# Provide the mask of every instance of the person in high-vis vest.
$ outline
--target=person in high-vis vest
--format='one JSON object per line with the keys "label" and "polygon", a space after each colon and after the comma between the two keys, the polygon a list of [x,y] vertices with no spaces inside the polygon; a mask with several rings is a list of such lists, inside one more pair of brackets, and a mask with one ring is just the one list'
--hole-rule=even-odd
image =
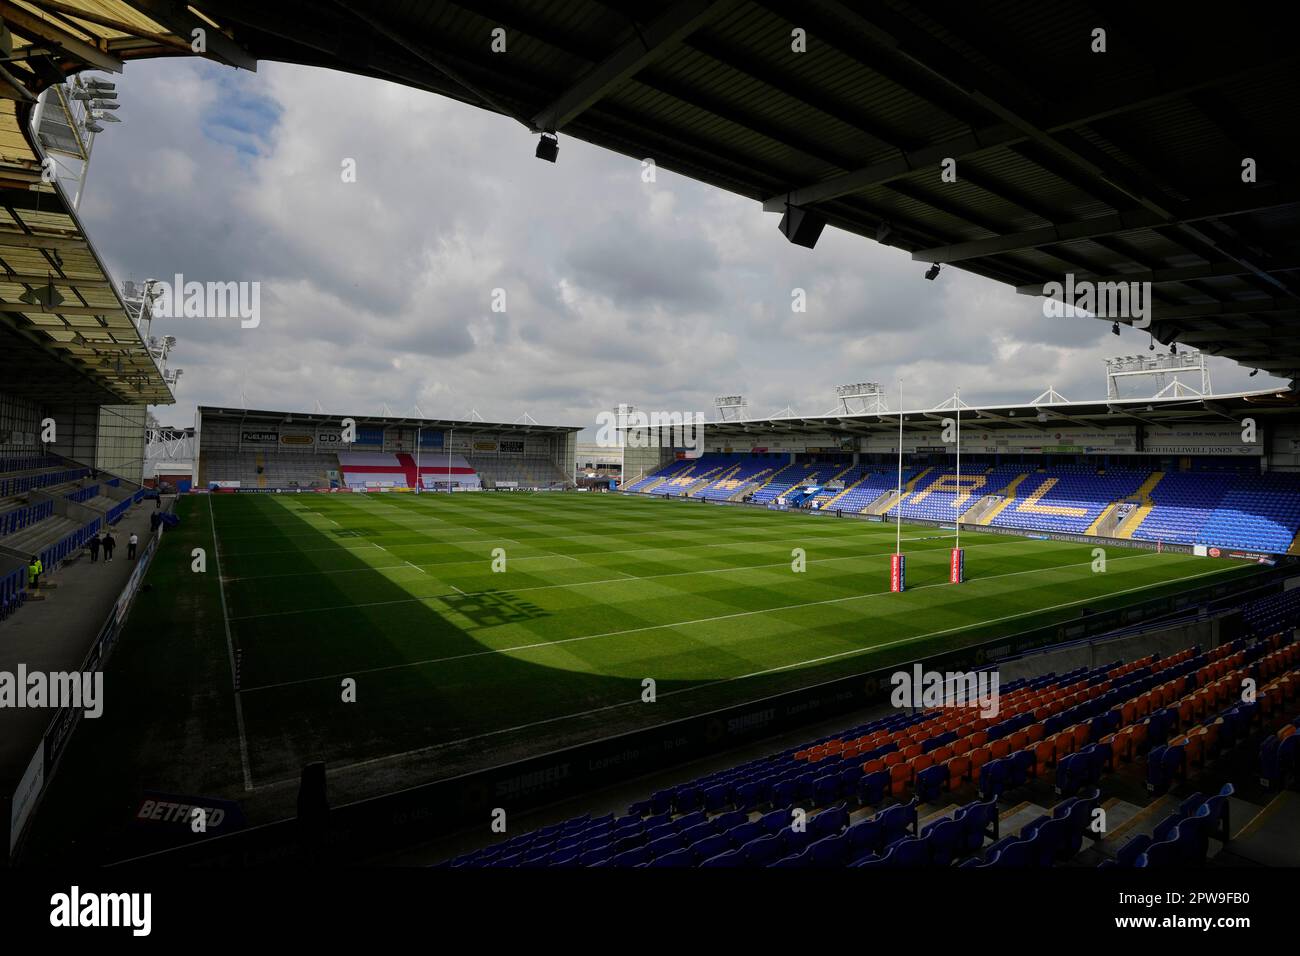
{"label": "person in high-vis vest", "polygon": [[29,574],[29,587],[32,589],[37,589],[39,585],[39,577],[43,570],[43,565],[38,556],[34,554],[30,560],[28,568]]}

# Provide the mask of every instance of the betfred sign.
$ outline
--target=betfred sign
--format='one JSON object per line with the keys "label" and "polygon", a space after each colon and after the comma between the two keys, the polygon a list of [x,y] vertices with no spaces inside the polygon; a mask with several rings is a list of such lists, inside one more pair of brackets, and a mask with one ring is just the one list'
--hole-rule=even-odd
{"label": "betfred sign", "polygon": [[899,554],[892,554],[891,559],[890,586],[890,592],[901,592],[905,590],[905,555]]}
{"label": "betfred sign", "polygon": [[950,583],[962,583],[964,580],[964,549],[955,548],[951,550],[950,561]]}
{"label": "betfred sign", "polygon": [[217,798],[181,796],[150,791],[145,791],[133,815],[132,825],[138,827],[182,828],[198,835],[216,835],[244,827],[245,819],[238,803]]}

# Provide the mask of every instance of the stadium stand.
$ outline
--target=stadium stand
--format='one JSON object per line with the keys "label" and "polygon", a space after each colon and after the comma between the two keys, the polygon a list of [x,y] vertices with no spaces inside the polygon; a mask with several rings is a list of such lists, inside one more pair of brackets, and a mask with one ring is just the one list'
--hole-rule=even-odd
{"label": "stadium stand", "polygon": [[0,502],[0,620],[8,617],[28,599],[27,565],[31,555],[39,556],[47,578],[65,561],[79,552],[89,539],[117,522],[130,506],[144,497],[144,488],[56,455],[0,459],[0,488],[7,492]]}
{"label": "stadium stand", "polygon": [[995,526],[1042,531],[1084,533],[1112,502],[1135,493],[1149,476],[1149,472],[1125,471],[1119,470],[1098,474],[1092,467],[1070,466],[1044,469],[1034,473],[1019,485],[1017,500],[996,515],[990,523]]}
{"label": "stadium stand", "polygon": [[743,456],[733,464],[727,467],[719,478],[704,487],[693,492],[691,496],[716,500],[728,500],[743,492],[745,488],[756,482],[765,480],[781,466],[771,459]]}
{"label": "stadium stand", "polygon": [[1224,547],[1250,549],[1279,553],[1287,552],[1300,526],[1300,475],[1293,473],[1240,475],[1226,491],[1201,531],[1199,542]]}
{"label": "stadium stand", "polygon": [[[571,478],[552,460],[540,457],[510,458],[491,458],[475,456],[468,459],[453,455],[453,474],[458,464],[462,464],[478,475],[483,488],[497,488],[541,489],[559,487],[571,483]],[[460,487],[474,487],[473,477],[457,478]],[[445,480],[438,477],[440,473],[435,467],[433,479],[445,487]],[[422,461],[422,473],[429,474]],[[426,476],[426,485],[430,485],[430,479]]]}
{"label": "stadium stand", "polygon": [[[818,476],[818,466],[812,462],[802,461],[795,461],[775,472],[770,480],[757,489],[752,500],[756,503],[766,503],[784,495],[796,485],[815,480]],[[821,470],[826,470],[824,465]]]}
{"label": "stadium stand", "polygon": [[1023,470],[1020,466],[1006,466],[998,468],[964,472],[959,478],[954,469],[926,476],[911,494],[905,495],[901,501],[888,509],[887,514],[895,517],[901,511],[904,519],[912,518],[945,521],[953,521],[964,515],[986,494],[1002,491],[1010,480]]}
{"label": "stadium stand", "polygon": [[697,459],[687,460],[683,467],[681,462],[675,462],[661,469],[652,476],[655,480],[647,485],[649,493],[666,496],[674,496],[687,494],[702,483],[714,480],[721,476],[729,465],[733,464],[731,456],[718,454],[716,455],[703,455]]}
{"label": "stadium stand", "polygon": [[[1263,734],[1258,756],[1265,780],[1277,786],[1296,770],[1300,649],[1287,635],[1241,638],[1204,652],[1198,648],[1015,681],[1002,687],[998,716],[985,719],[976,708],[958,706],[895,714],[654,793],[621,816],[576,817],[446,861],[445,867],[613,867],[1046,866],[1075,861],[1089,837],[1105,866],[1195,864],[1207,858],[1211,837],[1224,845],[1231,837],[1228,802],[1236,790],[1230,783],[1209,796],[1194,792],[1145,834],[1131,835],[1134,827],[1118,827],[1109,835],[1090,831],[1093,812],[1101,803],[1103,779],[1129,768],[1144,777],[1154,810],[1175,781],[1184,781]],[[1011,793],[1045,781],[1060,800],[1026,817]],[[1247,675],[1259,681],[1260,693],[1253,702],[1241,702],[1240,683]],[[961,803],[922,816],[923,806],[942,804],[952,794],[965,795]],[[791,827],[793,807],[807,812],[806,828]]]}
{"label": "stadium stand", "polygon": [[211,481],[239,482],[242,487],[260,488],[291,487],[313,488],[330,486],[329,472],[339,470],[338,456],[331,454],[276,450],[272,451],[215,451],[210,453],[206,463]]}
{"label": "stadium stand", "polygon": [[1132,533],[1135,538],[1281,553],[1287,552],[1300,529],[1300,475],[1288,472],[1257,474],[1186,472],[1166,475],[1150,493],[1155,505]]}
{"label": "stadium stand", "polygon": [[822,488],[802,506],[851,513],[872,513],[912,520],[948,522],[961,518],[973,524],[1031,531],[1088,534],[1278,554],[1296,551],[1300,533],[1300,472],[1246,472],[1239,462],[1228,470],[1213,462],[1202,464],[1203,470],[1167,472],[1081,464],[1046,467],[973,461],[958,479],[954,468],[932,469],[912,463],[903,470],[904,495],[897,501],[897,470],[886,466],[823,456],[814,461],[801,456],[782,466],[770,464],[771,456],[707,454],[694,461],[674,461],[624,487],[624,491],[730,500],[744,499],[765,505],[799,486],[835,481],[844,487]]}
{"label": "stadium stand", "polygon": [[[417,467],[415,457],[408,453],[384,453],[340,452],[337,457],[338,469],[346,487],[355,488],[393,486],[416,487]],[[479,475],[463,456],[440,454],[422,454],[419,466],[419,474],[425,488],[445,487],[448,481],[461,488],[477,488],[481,486]]]}
{"label": "stadium stand", "polygon": [[423,489],[442,490],[450,483],[456,490],[569,488],[574,484],[572,447],[578,428],[563,426],[493,424],[480,420],[465,422],[441,420],[349,417],[355,428],[349,435],[338,417],[316,413],[261,411],[200,406],[196,441],[196,475],[200,486],[247,490],[310,490],[417,487],[417,465]]}
{"label": "stadium stand", "polygon": [[1235,480],[1235,475],[1191,472],[1166,474],[1155,486],[1150,493],[1155,506],[1131,532],[1133,538],[1149,540],[1189,543],[1200,541],[1200,533],[1213,514],[1224,494]]}

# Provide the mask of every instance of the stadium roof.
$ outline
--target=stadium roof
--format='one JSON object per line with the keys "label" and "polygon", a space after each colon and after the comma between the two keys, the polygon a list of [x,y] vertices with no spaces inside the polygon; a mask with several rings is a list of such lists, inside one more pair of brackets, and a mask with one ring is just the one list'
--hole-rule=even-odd
{"label": "stadium roof", "polygon": [[[0,2],[0,16],[11,33],[12,53],[0,66],[0,379],[9,387],[62,400],[124,404],[169,403],[175,400],[159,368],[60,185],[42,181],[42,157],[33,144],[30,127],[31,111],[42,88],[64,81],[66,74],[87,67],[120,71],[122,61],[107,49],[118,43],[130,48],[136,42],[126,34],[106,28],[97,36],[58,19],[52,10],[68,4],[43,4],[47,11],[37,11],[35,4]],[[79,6],[101,10],[118,4],[84,3]],[[138,48],[157,54],[157,44]],[[126,18],[144,23],[128,10]],[[57,297],[41,295],[52,287]]]}
{"label": "stadium roof", "polygon": [[[1068,428],[1072,426],[1091,428],[1130,427],[1140,423],[1151,428],[1172,428],[1190,425],[1239,422],[1246,416],[1300,421],[1300,397],[1293,392],[1275,390],[1189,398],[1138,398],[1075,402],[1045,402],[961,407],[962,423],[984,430],[1034,430]],[[899,427],[899,412],[887,412],[814,416],[792,416],[705,423],[709,438],[750,437],[788,432],[859,434],[896,434]],[[936,408],[903,410],[903,431],[932,430],[945,418],[954,416],[952,400]]]}
{"label": "stadium roof", "polygon": [[[1036,294],[1068,273],[1090,281],[1143,281],[1153,283],[1153,334],[1286,377],[1300,377],[1300,206],[1295,116],[1300,115],[1300,51],[1273,15],[1178,3],[1022,2],[1007,0],[934,8],[898,0],[859,5],[841,0],[684,0],[660,5],[630,0],[408,0],[381,5],[324,0],[24,0],[3,5],[37,20],[48,52],[29,61],[67,71],[108,59],[187,53],[191,29],[204,27],[211,59],[250,69],[265,58],[339,69],[429,90],[516,118],[526,128],[574,136],[760,201],[768,211],[795,211],[908,251],[916,261],[962,268]],[[940,163],[956,159],[956,182],[940,181]],[[1254,159],[1258,181],[1243,183],[1242,164]],[[792,50],[795,29],[806,31],[807,53]],[[1092,52],[1095,29],[1106,30],[1106,52]],[[497,29],[504,29],[505,53],[491,49]]]}
{"label": "stadium roof", "polygon": [[[583,426],[543,425],[534,422],[494,423],[478,420],[465,420],[383,416],[349,415],[359,427],[417,427],[463,431],[469,433],[481,432],[497,434],[566,434],[581,431]],[[254,424],[280,425],[303,424],[338,426],[343,416],[330,414],[198,406],[199,417],[227,417]]]}
{"label": "stadium roof", "polygon": [[[95,249],[57,184],[42,184],[37,187],[7,186],[0,188],[0,381],[34,395],[50,389],[61,399],[114,404],[171,403],[174,399],[134,319],[128,312]],[[19,300],[35,291],[35,303]],[[51,286],[61,299],[48,297]],[[6,149],[5,161],[13,157]]]}

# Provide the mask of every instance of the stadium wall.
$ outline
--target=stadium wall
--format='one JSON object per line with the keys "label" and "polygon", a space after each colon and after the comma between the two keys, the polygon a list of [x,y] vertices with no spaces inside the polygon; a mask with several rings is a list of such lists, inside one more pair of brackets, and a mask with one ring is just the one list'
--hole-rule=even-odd
{"label": "stadium wall", "polygon": [[634,447],[630,446],[623,449],[623,472],[624,482],[628,483],[632,480],[655,471],[671,462],[675,456],[672,448],[652,447]]}
{"label": "stadium wall", "polygon": [[[492,807],[504,806],[516,813],[592,792],[598,788],[729,750],[740,745],[888,702],[891,674],[914,664],[905,662],[826,683],[428,784],[331,809],[327,832],[313,831],[291,819],[219,836],[201,837],[186,845],[141,855],[130,862],[146,865],[262,865],[357,859],[442,837],[474,823],[486,827]],[[1239,602],[1281,590],[1294,567],[1261,570],[1250,588],[1240,581],[1208,585],[975,645],[916,662],[941,671],[978,670],[998,660],[1047,646],[1102,637],[1118,628],[1194,611],[1201,604]],[[1183,637],[1211,645],[1233,637],[1208,616],[1194,625],[1178,622]]]}
{"label": "stadium wall", "polygon": [[56,440],[50,447],[51,452],[88,464],[96,462],[98,428],[100,409],[98,405],[74,403],[75,404],[53,406],[48,411],[56,425]]}
{"label": "stadium wall", "polygon": [[34,454],[40,451],[40,422],[43,416],[40,407],[36,402],[5,393],[0,393],[0,457]]}
{"label": "stadium wall", "polygon": [[409,424],[387,424],[380,420],[357,417],[356,441],[346,445],[342,441],[342,418],[282,412],[246,420],[239,411],[200,409],[196,430],[195,446],[197,487],[204,488],[218,481],[239,481],[245,488],[326,487],[339,480],[339,453],[417,455],[417,440],[427,466],[430,458],[461,457],[477,471],[487,488],[498,482],[504,487],[572,485],[577,433],[554,430],[528,431],[476,422],[472,429],[447,426],[417,428]]}
{"label": "stadium wall", "polygon": [[[21,847],[26,828],[56,772],[69,741],[84,714],[82,708],[66,706],[56,711],[23,774],[9,792],[0,791],[0,867],[13,863]],[[87,674],[98,672],[106,666],[136,596],[151,564],[163,532],[160,527],[145,542],[127,583],[100,628],[78,671]]]}
{"label": "stadium wall", "polygon": [[1269,471],[1300,471],[1300,424],[1292,423],[1283,423],[1269,429],[1266,438],[1268,450],[1267,462]]}
{"label": "stadium wall", "polygon": [[98,408],[95,454],[93,460],[95,467],[127,479],[138,484],[143,482],[145,452],[147,407],[142,405],[105,405]]}

